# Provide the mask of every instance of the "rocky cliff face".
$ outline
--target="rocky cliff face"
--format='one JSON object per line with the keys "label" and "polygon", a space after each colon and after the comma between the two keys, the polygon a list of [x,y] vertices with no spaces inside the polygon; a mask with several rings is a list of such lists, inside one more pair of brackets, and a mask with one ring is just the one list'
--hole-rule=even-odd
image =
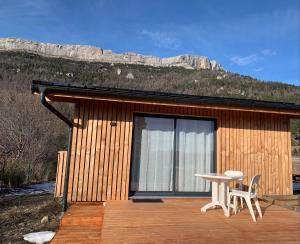
{"label": "rocky cliff face", "polygon": [[63,45],[35,42],[21,39],[9,38],[0,38],[0,50],[15,51],[23,51],[35,53],[41,55],[53,57],[59,57],[79,60],[100,62],[121,63],[138,64],[156,66],[172,66],[183,67],[189,69],[198,69],[221,70],[223,67],[214,60],[210,60],[206,57],[202,56],[182,55],[168,58],[161,58],[153,56],[146,56],[134,53],[126,53],[120,54],[114,53],[110,50],[106,50],[92,46],[78,45]]}

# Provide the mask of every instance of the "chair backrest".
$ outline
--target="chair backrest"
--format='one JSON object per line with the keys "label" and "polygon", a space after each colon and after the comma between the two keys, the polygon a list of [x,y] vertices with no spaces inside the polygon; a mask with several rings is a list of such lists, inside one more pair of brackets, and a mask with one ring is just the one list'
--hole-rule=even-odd
{"label": "chair backrest", "polygon": [[255,175],[252,179],[249,186],[249,190],[248,191],[249,195],[251,195],[251,193],[255,195],[257,195],[259,186],[259,182],[261,175]]}
{"label": "chair backrest", "polygon": [[232,170],[228,170],[224,172],[224,175],[231,177],[243,177],[243,172],[239,171]]}

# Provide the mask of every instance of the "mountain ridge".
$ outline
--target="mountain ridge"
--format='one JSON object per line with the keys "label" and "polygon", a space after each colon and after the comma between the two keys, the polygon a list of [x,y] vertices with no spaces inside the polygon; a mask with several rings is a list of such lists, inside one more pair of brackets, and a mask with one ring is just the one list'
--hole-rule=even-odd
{"label": "mountain ridge", "polygon": [[74,60],[98,62],[133,64],[138,64],[159,67],[182,67],[188,69],[194,69],[198,70],[202,69],[215,70],[223,70],[222,66],[215,60],[211,60],[207,57],[203,56],[190,55],[186,54],[172,57],[162,58],[156,56],[144,55],[132,52],[127,52],[119,54],[109,50],[87,45],[74,45],[66,44],[66,45],[38,42],[16,38],[0,38],[0,51],[25,51],[49,57],[60,57]]}
{"label": "mountain ridge", "polygon": [[119,63],[115,64],[104,62],[90,62],[74,60],[56,57],[48,57],[23,51],[0,51],[0,80],[3,86],[15,84],[19,87],[29,82],[34,79],[75,83],[86,85],[92,85],[145,90],[171,92],[184,94],[244,98],[262,100],[300,103],[300,87],[279,82],[265,81],[261,81],[254,78],[222,70],[192,69],[186,69],[182,67],[158,67],[136,64],[125,64]]}

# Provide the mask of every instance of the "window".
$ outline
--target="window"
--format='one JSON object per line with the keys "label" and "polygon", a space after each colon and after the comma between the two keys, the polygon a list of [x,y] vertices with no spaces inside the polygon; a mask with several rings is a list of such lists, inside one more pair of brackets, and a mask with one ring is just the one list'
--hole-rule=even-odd
{"label": "window", "polygon": [[196,193],[207,193],[211,191],[210,183],[204,180],[199,177],[195,177],[195,173],[206,173],[213,172],[214,168],[214,134],[215,124],[214,120],[206,120],[185,118],[159,117],[136,115],[134,121],[133,154],[131,172],[131,182],[130,189],[132,193],[137,194],[147,193],[147,195],[156,195],[156,193],[169,195]]}

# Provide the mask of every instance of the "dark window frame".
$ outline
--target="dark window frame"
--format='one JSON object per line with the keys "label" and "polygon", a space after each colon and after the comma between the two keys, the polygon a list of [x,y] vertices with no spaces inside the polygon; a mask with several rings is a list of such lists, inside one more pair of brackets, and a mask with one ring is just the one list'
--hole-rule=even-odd
{"label": "dark window frame", "polygon": [[[152,114],[140,112],[133,112],[133,128],[132,133],[131,152],[130,169],[129,190],[129,197],[165,197],[163,196],[170,197],[182,197],[211,196],[211,192],[183,192],[175,191],[175,185],[177,165],[176,148],[176,123],[177,119],[199,120],[206,121],[212,121],[214,125],[213,128],[213,141],[214,139],[213,148],[213,155],[212,172],[216,172],[217,160],[217,131],[218,127],[217,123],[217,119],[213,117],[207,117],[190,115],[170,115],[158,114],[152,113]],[[132,171],[132,166],[134,162],[134,146],[135,118],[137,117],[145,117],[174,119],[174,146],[173,169],[173,191],[131,191]]]}

